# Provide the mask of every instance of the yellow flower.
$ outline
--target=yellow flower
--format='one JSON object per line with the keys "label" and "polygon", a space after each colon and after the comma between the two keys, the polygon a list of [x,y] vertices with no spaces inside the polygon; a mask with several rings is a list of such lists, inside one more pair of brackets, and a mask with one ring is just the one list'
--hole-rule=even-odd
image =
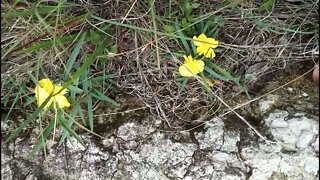
{"label": "yellow flower", "polygon": [[204,65],[205,65],[203,61],[201,60],[193,60],[192,56],[190,54],[188,57],[184,55],[185,63],[179,67],[179,71],[181,75],[181,76],[190,77],[196,76],[196,75],[204,70]]}
{"label": "yellow flower", "polygon": [[35,96],[37,100],[38,104],[38,106],[41,106],[42,104],[52,92],[53,94],[53,95],[45,106],[45,108],[49,108],[52,103],[54,103],[59,108],[69,107],[70,105],[69,100],[68,102],[67,98],[63,95],[67,93],[67,89],[62,90],[59,94],[57,94],[62,88],[62,86],[58,84],[59,85],[54,85],[51,81],[50,79],[43,79],[39,81],[39,86],[38,84],[35,88]]}
{"label": "yellow flower", "polygon": [[196,47],[197,45],[197,53],[201,55],[203,55],[207,58],[214,58],[215,56],[215,52],[212,50],[217,47],[219,42],[213,38],[207,38],[207,36],[203,33],[197,37],[195,36],[193,37],[193,41],[195,45]]}

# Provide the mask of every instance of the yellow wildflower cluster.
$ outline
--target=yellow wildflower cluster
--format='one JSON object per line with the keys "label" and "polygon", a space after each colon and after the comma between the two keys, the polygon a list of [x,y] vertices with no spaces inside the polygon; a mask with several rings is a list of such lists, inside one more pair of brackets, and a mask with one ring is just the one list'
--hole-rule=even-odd
{"label": "yellow wildflower cluster", "polygon": [[[197,37],[195,35],[193,38],[193,42],[197,48],[197,52],[199,55],[203,55],[207,58],[209,58],[213,59],[215,56],[214,48],[217,48],[219,42],[213,38],[209,38],[204,34],[203,33]],[[181,76],[188,77],[193,77],[197,75],[199,73],[203,72],[205,64],[202,60],[194,60],[192,56],[190,54],[187,58],[187,56],[183,56],[185,60],[184,64],[179,67],[179,71],[181,75]]]}
{"label": "yellow wildflower cluster", "polygon": [[68,91],[69,90],[65,89],[61,91],[62,87],[61,85],[54,85],[50,79],[43,79],[39,81],[39,86],[38,84],[35,88],[35,96],[37,100],[38,104],[38,106],[41,106],[45,100],[49,97],[52,92],[52,96],[53,95],[45,106],[44,108],[48,108],[53,104],[54,104],[54,108],[61,108],[68,107],[71,105],[70,104],[66,97],[64,96]]}

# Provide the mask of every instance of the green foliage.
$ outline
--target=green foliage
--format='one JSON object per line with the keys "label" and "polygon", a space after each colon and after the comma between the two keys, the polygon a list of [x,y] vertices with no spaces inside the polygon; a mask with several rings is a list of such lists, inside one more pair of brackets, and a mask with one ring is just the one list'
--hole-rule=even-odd
{"label": "green foliage", "polygon": [[259,10],[264,11],[270,11],[268,12],[272,11],[273,8],[275,3],[275,0],[263,0],[262,3],[262,4],[259,8]]}
{"label": "green foliage", "polygon": [[[107,90],[111,89],[114,85],[111,80],[112,76],[105,70],[102,76],[91,76],[95,69],[92,68],[93,63],[98,60],[101,65],[107,63],[106,53],[110,52],[117,53],[117,46],[113,45],[108,51],[108,47],[111,43],[108,32],[101,33],[101,30],[105,30],[110,26],[104,26],[100,29],[93,29],[88,32],[82,31],[77,34],[67,34],[63,36],[53,36],[49,40],[31,43],[31,45],[20,49],[17,53],[37,53],[43,50],[54,47],[58,43],[60,47],[64,49],[71,42],[75,43],[72,47],[70,55],[62,65],[64,72],[56,77],[62,83],[63,89],[67,88],[70,94],[67,97],[71,104],[71,109],[67,113],[59,109],[54,112],[54,119],[49,114],[50,109],[44,110],[45,105],[53,95],[51,94],[40,107],[36,108],[9,136],[6,141],[6,144],[17,137],[30,123],[35,122],[38,118],[40,121],[40,133],[38,141],[32,150],[27,154],[28,159],[45,146],[47,139],[52,135],[54,140],[56,126],[63,129],[63,133],[59,141],[60,145],[66,138],[75,137],[84,146],[84,142],[74,130],[74,124],[84,130],[96,135],[93,131],[94,129],[93,106],[96,101],[104,101],[112,106],[119,106],[116,102],[105,94]],[[25,96],[25,94],[30,94],[33,89],[30,85],[26,86],[24,82],[21,86],[16,86],[17,80],[10,77],[4,83],[5,89],[12,89],[9,93],[2,97],[3,103],[6,106],[13,96],[15,98],[8,114],[9,115],[19,99],[24,99],[24,107],[33,106],[36,102],[36,98],[29,95]],[[61,5],[46,7],[40,6],[36,8],[19,13],[9,12],[5,14],[7,18],[26,16],[33,16],[38,18],[46,26],[50,27],[49,22],[48,15],[44,18],[40,15],[46,15],[45,9],[52,13],[64,10],[70,6]],[[33,87],[38,83],[40,73],[37,72],[42,69],[40,61],[38,63],[35,77],[33,72],[28,72],[30,78],[34,83]],[[19,41],[2,53],[6,55],[20,44]],[[89,45],[94,45],[92,51],[87,53],[85,48]],[[70,20],[79,20],[87,15],[82,15]],[[77,114],[80,118],[83,125],[77,122]],[[17,91],[21,94],[12,94]],[[89,125],[90,130],[84,126]],[[49,122],[43,120],[49,118]],[[86,120],[85,116],[89,117]],[[82,108],[86,106],[85,110]]]}
{"label": "green foliage", "polygon": [[184,14],[187,20],[189,20],[189,21],[193,19],[194,17],[192,15],[193,10],[196,9],[202,5],[200,3],[192,2],[188,1],[190,0],[184,0],[182,4],[181,6],[180,4],[180,7]]}
{"label": "green foliage", "polygon": [[[219,31],[219,27],[223,27],[225,22],[223,18],[219,16],[211,16],[210,18],[201,20],[196,19],[192,14],[193,10],[200,7],[202,4],[194,3],[186,0],[181,4],[181,9],[184,13],[185,17],[175,23],[175,28],[176,32],[180,38],[179,39],[182,44],[184,48],[184,55],[189,55],[190,54],[197,59],[198,55],[197,56],[196,48],[193,42],[187,41],[188,37],[198,36],[203,33],[210,37],[214,37]],[[241,87],[240,78],[234,77],[230,73],[219,66],[211,59],[208,59],[202,56],[202,59],[205,63],[204,72],[200,73],[202,83],[200,84],[202,88],[204,93],[208,95],[209,100],[213,100],[212,91],[210,91],[210,86],[207,81],[208,78],[212,78],[227,82],[231,82]],[[179,86],[179,92],[184,90],[189,78],[184,77],[176,80]],[[217,48],[213,50],[217,53],[222,50]],[[248,94],[246,90],[247,96]]]}

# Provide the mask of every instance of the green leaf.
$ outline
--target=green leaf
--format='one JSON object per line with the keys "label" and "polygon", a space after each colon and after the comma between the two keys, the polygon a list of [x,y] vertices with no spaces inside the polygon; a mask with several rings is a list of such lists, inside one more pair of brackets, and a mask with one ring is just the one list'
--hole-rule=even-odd
{"label": "green leaf", "polygon": [[118,53],[118,46],[117,45],[113,45],[110,50],[111,53]]}
{"label": "green leaf", "polygon": [[201,6],[201,4],[199,3],[192,3],[192,7],[195,9]]}
{"label": "green leaf", "polygon": [[[77,99],[76,98],[76,91],[71,90],[70,95],[71,93],[70,98],[73,100]],[[76,78],[74,81],[72,86],[76,87],[77,88],[78,88],[79,80],[79,78]],[[71,86],[70,84],[69,87]],[[82,88],[81,90],[83,91]]]}
{"label": "green leaf", "polygon": [[[70,117],[69,121],[68,126],[71,128],[75,120],[76,115],[79,110],[77,105],[80,103],[78,101],[72,110],[70,114]],[[69,136],[69,135],[68,131],[63,131],[63,134],[60,139],[59,144],[60,145],[62,144],[67,136]]]}
{"label": "green leaf", "polygon": [[180,92],[182,92],[184,89],[189,79],[190,78],[184,78],[184,79],[180,86],[179,91]]}
{"label": "green leaf", "polygon": [[22,11],[18,11],[14,10],[10,12],[6,13],[2,13],[3,16],[7,18],[8,17],[20,17],[34,15],[37,10],[39,14],[50,14],[57,10],[58,8],[63,9],[65,9],[71,6],[43,6],[41,7],[33,8],[29,10]]}
{"label": "green leaf", "polygon": [[93,131],[93,105],[91,93],[89,94],[88,94],[86,98],[87,98],[87,106],[88,114],[89,122],[90,130]]}
{"label": "green leaf", "polygon": [[8,106],[7,105],[9,101],[10,95],[9,93],[5,95],[1,98],[1,104],[2,102],[4,106]]}
{"label": "green leaf", "polygon": [[76,106],[78,110],[78,112],[83,124],[86,126],[86,121],[85,120],[83,111],[81,107],[81,106],[80,102],[79,104],[76,104]]}
{"label": "green leaf", "polygon": [[51,99],[52,95],[51,93],[42,104],[42,105],[35,110],[27,119],[12,133],[11,134],[5,142],[6,143],[10,142],[12,140],[20,133],[23,128],[24,128],[32,121],[38,116],[41,111],[49,101]]}
{"label": "green leaf", "polygon": [[165,32],[170,33],[174,33],[175,29],[174,26],[168,25],[164,25],[163,28]]}
{"label": "green leaf", "polygon": [[[58,116],[58,119],[64,129],[64,130],[68,131],[68,133],[75,137],[79,143],[81,143],[82,146],[83,144],[83,148],[85,146],[82,140],[78,134],[67,125],[64,119],[64,118]],[[63,114],[62,112],[61,114]]]}
{"label": "green leaf", "polygon": [[262,10],[270,11],[268,12],[272,11],[275,1],[276,0],[263,0],[263,4],[259,7],[259,10],[264,11]]}
{"label": "green leaf", "polygon": [[72,67],[73,67],[77,57],[83,44],[84,44],[85,36],[86,38],[86,33],[83,33],[80,38],[78,42],[72,52],[67,62],[67,63],[64,75],[64,79],[67,79],[69,74],[71,71]]}
{"label": "green leaf", "polygon": [[82,77],[83,81],[82,83],[84,92],[86,95],[87,108],[89,124],[91,130],[93,131],[93,104],[91,94],[89,91],[92,87],[91,81],[88,80],[88,73],[89,73],[87,69],[86,72],[85,70]]}
{"label": "green leaf", "polygon": [[210,67],[205,66],[205,71],[207,72],[213,77],[220,80],[224,81],[228,81],[228,79],[218,74],[209,68]]}
{"label": "green leaf", "polygon": [[7,114],[7,115],[4,120],[4,122],[6,122],[8,118],[11,113],[11,112],[15,106],[16,102],[17,102],[21,95],[20,93],[21,93],[20,91],[19,94],[16,95],[15,99],[12,104],[8,113]]}
{"label": "green leaf", "polygon": [[114,100],[105,95],[99,91],[95,89],[94,92],[96,93],[92,93],[92,96],[98,99],[106,102],[114,106],[119,106],[119,104]]}
{"label": "green leaf", "polygon": [[42,135],[40,135],[40,138],[36,146],[28,153],[27,158],[30,158],[31,157],[37,152],[44,146],[47,139],[49,135],[52,131],[53,130],[55,121],[53,120],[51,120],[49,124],[45,129]]}
{"label": "green leaf", "polygon": [[57,93],[59,93],[73,83],[76,79],[81,76],[91,64],[95,61],[97,56],[101,55],[105,49],[107,45],[106,43],[102,42],[96,49],[88,58],[82,65],[71,77],[67,82],[63,84],[63,88]]}
{"label": "green leaf", "polygon": [[181,30],[178,24],[178,20],[177,22],[176,20],[175,27],[177,31],[176,30],[177,34],[181,37],[184,37],[184,38],[181,38],[181,41],[187,53],[191,53],[191,50],[188,43],[186,39],[185,40],[185,36],[184,34]]}
{"label": "green leaf", "polygon": [[222,68],[215,64],[210,61],[207,61],[206,59],[206,63],[210,65],[212,67],[217,70],[223,75],[224,79],[233,81],[234,82],[238,84],[239,84],[239,78],[236,78],[234,77],[228,72]]}
{"label": "green leaf", "polygon": [[63,43],[66,43],[73,40],[78,36],[76,35],[68,35],[70,36],[56,37],[55,39],[38,43],[33,45],[33,46],[26,48],[21,52],[31,52],[44,48],[46,48],[50,47],[54,45],[56,41],[59,41]]}
{"label": "green leaf", "polygon": [[74,92],[77,93],[82,93],[83,91],[83,90],[75,86],[71,85],[69,85],[68,88],[69,90]]}
{"label": "green leaf", "polygon": [[29,97],[25,103],[24,102],[24,107],[25,107],[31,104],[36,101],[36,97]]}
{"label": "green leaf", "polygon": [[99,45],[100,41],[101,43],[101,38],[99,34],[96,32],[92,30],[90,30],[89,38],[88,39],[91,43],[95,45]]}
{"label": "green leaf", "polygon": [[188,19],[188,16],[189,18],[193,10],[193,7],[188,0],[184,0],[182,8],[183,12],[184,13],[186,18]]}

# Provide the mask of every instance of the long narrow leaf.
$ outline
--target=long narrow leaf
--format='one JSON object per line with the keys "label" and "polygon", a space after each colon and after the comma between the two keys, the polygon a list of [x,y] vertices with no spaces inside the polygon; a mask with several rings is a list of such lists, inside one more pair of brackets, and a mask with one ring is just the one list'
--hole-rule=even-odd
{"label": "long narrow leaf", "polygon": [[68,126],[63,118],[59,117],[58,119],[64,129],[64,130],[68,131],[68,133],[75,137],[80,144],[81,142],[81,145],[85,146],[82,140],[78,134]]}
{"label": "long narrow leaf", "polygon": [[212,66],[217,70],[225,77],[230,80],[234,81],[236,78],[234,77],[228,72],[222,68],[218,66],[213,63],[212,62]]}
{"label": "long narrow leaf", "polygon": [[32,121],[36,118],[45,106],[48,103],[52,96],[52,94],[50,94],[46,99],[41,105],[41,106],[36,109],[19,127],[12,133],[11,134],[5,142],[6,143],[10,142],[13,139],[18,135],[23,128],[24,128]]}
{"label": "long narrow leaf", "polygon": [[86,38],[86,33],[83,33],[80,38],[74,49],[71,54],[67,62],[65,71],[64,78],[65,79],[67,78],[71,70],[74,65],[76,58],[78,55],[83,44],[84,44],[85,36]]}
{"label": "long narrow leaf", "polygon": [[45,129],[43,133],[43,135],[41,135],[39,140],[36,146],[28,153],[27,158],[30,158],[31,157],[37,152],[44,146],[47,139],[49,135],[52,131],[53,130],[55,121],[51,120],[49,124]]}
{"label": "long narrow leaf", "polygon": [[91,93],[87,96],[87,106],[88,114],[89,122],[90,130],[93,131],[93,103]]}
{"label": "long narrow leaf", "polygon": [[86,126],[86,121],[85,120],[83,111],[80,104],[81,103],[77,104],[76,105],[78,109],[78,112],[83,124]]}
{"label": "long narrow leaf", "polygon": [[88,58],[82,65],[71,77],[67,82],[63,84],[63,88],[57,93],[60,93],[62,91],[75,81],[91,64],[95,61],[97,56],[102,54],[105,49],[106,48],[108,44],[103,41],[99,47],[98,45],[98,47]]}
{"label": "long narrow leaf", "polygon": [[[48,14],[48,12],[54,12],[58,7],[56,6],[44,6],[42,7],[34,8],[29,10],[23,11],[12,11],[8,13],[2,13],[3,16],[8,17],[18,17],[34,15],[37,9],[38,13],[43,14]],[[58,6],[60,7],[58,8],[62,8],[64,9],[68,7],[69,6]]]}
{"label": "long narrow leaf", "polygon": [[[74,107],[71,112],[70,115],[68,126],[71,128],[75,120],[76,115],[78,111],[77,107],[79,106],[74,106]],[[65,138],[69,135],[68,131],[64,131],[63,134],[60,139],[59,144],[60,145],[64,142]],[[76,103],[79,104],[79,102]]]}
{"label": "long narrow leaf", "polygon": [[93,130],[93,104],[92,100],[91,93],[89,93],[89,89],[93,88],[92,87],[91,81],[88,81],[88,70],[87,70],[83,72],[82,78],[83,82],[82,83],[84,92],[86,95],[87,108],[89,124],[91,130]]}
{"label": "long narrow leaf", "polygon": [[205,66],[205,71],[207,72],[212,76],[217,79],[224,81],[228,81],[228,79],[218,74],[209,68],[210,67]]}
{"label": "long narrow leaf", "polygon": [[38,43],[33,45],[33,46],[26,48],[23,50],[21,51],[24,52],[30,52],[38,50],[44,48],[50,47],[54,45],[55,41],[59,41],[58,40],[63,43],[64,43],[74,40],[77,36],[76,34],[74,35],[60,37],[56,37],[56,39],[54,40],[50,40]]}
{"label": "long narrow leaf", "polygon": [[191,48],[190,50],[189,44],[186,39],[186,37],[182,31],[181,30],[179,26],[178,21],[176,21],[175,26],[175,27],[177,31],[176,31],[179,36],[183,38],[180,38],[183,45],[187,53],[191,53]]}
{"label": "long narrow leaf", "polygon": [[184,79],[180,86],[179,91],[180,92],[182,92],[184,89],[189,79],[190,78],[184,78]]}
{"label": "long narrow leaf", "polygon": [[92,93],[92,96],[100,100],[105,101],[110,104],[114,106],[119,106],[119,104],[114,100],[105,95],[99,91],[95,89],[94,92],[96,93]]}

